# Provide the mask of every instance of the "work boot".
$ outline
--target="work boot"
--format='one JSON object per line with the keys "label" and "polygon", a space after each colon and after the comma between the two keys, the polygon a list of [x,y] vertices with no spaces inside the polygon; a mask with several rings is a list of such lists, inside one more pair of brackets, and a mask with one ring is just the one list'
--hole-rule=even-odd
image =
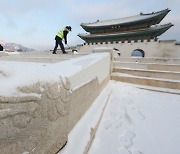
{"label": "work boot", "polygon": [[51,53],[54,54],[58,54],[55,52]]}

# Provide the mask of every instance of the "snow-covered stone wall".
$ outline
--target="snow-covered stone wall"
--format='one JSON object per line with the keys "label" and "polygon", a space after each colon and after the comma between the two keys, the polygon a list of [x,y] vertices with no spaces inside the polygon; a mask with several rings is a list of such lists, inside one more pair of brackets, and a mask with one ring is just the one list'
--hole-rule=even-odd
{"label": "snow-covered stone wall", "polygon": [[26,153],[42,154],[46,153],[48,154],[55,153],[68,141],[68,134],[70,131],[91,105],[109,80],[110,70],[110,53],[96,53],[53,64],[43,63],[32,63],[22,62],[0,61],[0,137],[0,149],[3,154],[17,154],[21,153],[28,154]]}

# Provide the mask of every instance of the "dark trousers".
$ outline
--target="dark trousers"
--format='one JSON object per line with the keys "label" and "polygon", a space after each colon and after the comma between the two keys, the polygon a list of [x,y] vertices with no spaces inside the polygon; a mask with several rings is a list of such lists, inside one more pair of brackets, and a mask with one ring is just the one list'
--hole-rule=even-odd
{"label": "dark trousers", "polygon": [[65,52],[65,50],[64,46],[62,42],[62,39],[60,37],[56,36],[55,39],[56,40],[55,45],[53,52],[54,53],[56,53],[56,51],[58,47],[58,45],[59,45],[63,53]]}

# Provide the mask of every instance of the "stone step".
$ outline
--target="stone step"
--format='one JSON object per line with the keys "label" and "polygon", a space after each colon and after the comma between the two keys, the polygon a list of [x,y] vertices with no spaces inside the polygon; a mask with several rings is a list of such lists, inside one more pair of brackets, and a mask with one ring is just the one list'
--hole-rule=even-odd
{"label": "stone step", "polygon": [[157,64],[153,63],[155,64],[151,63],[141,63],[135,62],[137,63],[133,62],[122,62],[114,61],[113,64],[114,67],[117,68],[126,68],[139,69],[154,70],[169,71],[171,71],[180,72],[180,64]]}
{"label": "stone step", "polygon": [[180,80],[180,72],[164,71],[148,70],[138,69],[122,68],[113,68],[113,72],[123,73],[137,76],[147,77],[156,78],[171,79],[176,80]]}
{"label": "stone step", "polygon": [[139,58],[135,57],[129,58],[122,58],[116,57],[115,56],[114,61],[123,62],[132,62],[145,63],[149,63],[164,64],[180,64],[180,59],[168,58],[154,58],[156,57],[152,58]]}
{"label": "stone step", "polygon": [[118,81],[131,83],[135,84],[151,86],[165,88],[173,89],[177,89],[180,90],[180,80],[172,80],[157,78],[142,77],[138,76],[128,75],[130,74],[119,73],[115,72],[117,73],[112,73],[111,76],[111,80],[115,80]]}

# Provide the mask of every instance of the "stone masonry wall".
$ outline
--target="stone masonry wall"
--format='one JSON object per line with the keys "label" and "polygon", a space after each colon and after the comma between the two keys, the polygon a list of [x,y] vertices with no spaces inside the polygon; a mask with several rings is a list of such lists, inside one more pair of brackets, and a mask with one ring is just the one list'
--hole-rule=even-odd
{"label": "stone masonry wall", "polygon": [[93,51],[94,48],[101,47],[114,48],[119,49],[122,58],[130,58],[133,51],[137,49],[143,50],[145,53],[145,57],[148,58],[152,57],[167,58],[180,58],[180,45],[175,42],[177,41],[173,40],[162,41],[152,40],[137,40],[139,41],[134,42],[136,41],[113,42],[103,43],[91,43],[80,46],[78,50],[81,51],[89,51],[89,52]]}

